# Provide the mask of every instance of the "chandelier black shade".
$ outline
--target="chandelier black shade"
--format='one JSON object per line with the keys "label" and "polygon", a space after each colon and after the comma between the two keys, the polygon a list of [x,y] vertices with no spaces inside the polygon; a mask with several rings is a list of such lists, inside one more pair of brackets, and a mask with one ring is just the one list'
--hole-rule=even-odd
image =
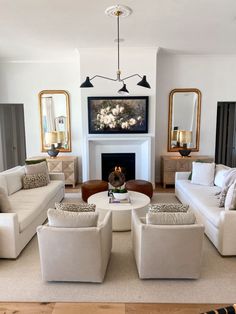
{"label": "chandelier black shade", "polygon": [[137,83],[137,85],[147,88],[151,88],[149,84],[146,79],[146,75],[144,75],[141,81]]}
{"label": "chandelier black shade", "polygon": [[128,76],[124,78],[121,78],[120,61],[120,34],[119,29],[120,17],[125,17],[129,16],[132,12],[132,10],[128,7],[126,6],[116,5],[106,9],[105,13],[110,16],[118,18],[117,19],[117,71],[116,73],[117,77],[113,79],[114,78],[111,78],[99,75],[96,75],[91,78],[87,76],[85,81],[79,86],[82,88],[88,88],[93,87],[92,80],[98,77],[99,78],[110,80],[115,82],[119,82],[123,83],[123,84],[122,88],[118,90],[119,95],[120,94],[125,95],[129,94],[129,92],[126,87],[126,85],[124,81],[130,78],[137,76],[142,80],[137,83],[138,86],[141,86],[147,88],[151,88],[149,83],[148,83],[146,79],[146,75],[140,76],[139,74],[135,74]]}
{"label": "chandelier black shade", "polygon": [[119,90],[118,91],[119,94],[121,95],[125,95],[129,94],[129,92],[126,87],[126,84],[123,84],[123,87]]}
{"label": "chandelier black shade", "polygon": [[82,88],[86,88],[93,87],[92,83],[91,82],[89,77],[87,76],[85,81],[82,83],[80,87]]}

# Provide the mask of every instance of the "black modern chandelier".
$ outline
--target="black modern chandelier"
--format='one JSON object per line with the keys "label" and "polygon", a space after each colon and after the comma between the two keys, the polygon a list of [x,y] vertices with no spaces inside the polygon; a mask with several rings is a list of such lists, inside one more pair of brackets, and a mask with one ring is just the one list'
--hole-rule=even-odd
{"label": "black modern chandelier", "polygon": [[129,92],[126,87],[126,85],[124,81],[130,78],[138,76],[141,80],[136,84],[139,86],[145,87],[146,88],[150,88],[150,86],[146,79],[146,75],[140,76],[139,74],[135,74],[128,76],[124,78],[121,78],[120,61],[120,29],[119,31],[120,25],[120,17],[125,17],[129,16],[132,12],[132,11],[129,7],[121,5],[116,5],[110,7],[105,10],[105,14],[117,18],[117,70],[116,74],[117,76],[115,79],[107,77],[100,75],[96,75],[91,78],[87,76],[85,81],[81,84],[80,88],[87,88],[94,87],[91,81],[96,78],[100,78],[105,79],[116,82],[117,81],[123,83],[123,84],[122,88],[118,90],[118,93],[122,95],[126,95],[130,93]]}

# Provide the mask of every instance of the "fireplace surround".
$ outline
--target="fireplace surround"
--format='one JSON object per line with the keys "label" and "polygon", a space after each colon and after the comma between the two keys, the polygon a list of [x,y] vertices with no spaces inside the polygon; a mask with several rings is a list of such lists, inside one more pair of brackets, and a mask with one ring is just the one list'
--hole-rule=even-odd
{"label": "fireplace surround", "polygon": [[111,153],[131,153],[135,154],[135,179],[140,179],[144,180],[149,181],[154,185],[154,162],[152,146],[152,140],[153,140],[151,136],[144,136],[138,135],[140,136],[124,137],[126,136],[101,137],[88,137],[86,140],[84,153],[83,158],[83,181],[97,179],[102,179],[102,161],[102,154]]}

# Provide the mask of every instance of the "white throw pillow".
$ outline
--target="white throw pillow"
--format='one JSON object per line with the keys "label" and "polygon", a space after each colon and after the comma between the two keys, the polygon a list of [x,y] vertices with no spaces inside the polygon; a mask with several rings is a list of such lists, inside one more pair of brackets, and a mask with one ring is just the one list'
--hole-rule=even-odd
{"label": "white throw pillow", "polygon": [[219,187],[221,188],[223,187],[224,179],[225,181],[225,176],[227,173],[231,168],[222,164],[217,164],[215,168],[215,175],[214,184]]}
{"label": "white throw pillow", "polygon": [[213,186],[214,184],[215,164],[216,163],[209,163],[193,162],[192,165],[192,176],[191,183],[196,184],[208,186]]}
{"label": "white throw pillow", "polygon": [[3,189],[5,188],[0,187],[0,212],[6,213],[11,211],[11,205],[9,201],[8,196],[5,190]]}
{"label": "white throw pillow", "polygon": [[98,217],[98,213],[94,212],[72,212],[60,210],[49,208],[47,213],[49,226],[57,227],[72,228],[73,228],[97,227]]}
{"label": "white throw pillow", "polygon": [[22,189],[22,180],[25,173],[24,167],[22,167],[18,169],[13,171],[4,173],[4,177],[5,177],[7,183],[8,195],[10,195],[16,192],[21,189]]}
{"label": "white throw pillow", "polygon": [[194,224],[196,220],[194,213],[190,210],[187,212],[148,212],[146,215],[146,224],[163,225],[183,225]]}
{"label": "white throw pillow", "polygon": [[225,210],[236,210],[236,182],[232,184],[228,190],[225,200]]}

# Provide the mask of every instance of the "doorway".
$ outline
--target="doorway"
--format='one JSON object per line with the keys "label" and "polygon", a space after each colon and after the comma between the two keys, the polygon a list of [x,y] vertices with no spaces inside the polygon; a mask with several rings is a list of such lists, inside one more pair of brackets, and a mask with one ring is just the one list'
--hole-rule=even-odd
{"label": "doorway", "polygon": [[216,134],[215,157],[215,161],[217,164],[221,163],[226,165],[230,167],[236,167],[236,149],[235,151],[236,145],[236,102],[218,102],[217,107],[217,117]]}
{"label": "doorway", "polygon": [[3,171],[18,165],[22,165],[25,163],[26,155],[25,133],[24,114],[24,109],[23,104],[0,104],[0,171]]}

